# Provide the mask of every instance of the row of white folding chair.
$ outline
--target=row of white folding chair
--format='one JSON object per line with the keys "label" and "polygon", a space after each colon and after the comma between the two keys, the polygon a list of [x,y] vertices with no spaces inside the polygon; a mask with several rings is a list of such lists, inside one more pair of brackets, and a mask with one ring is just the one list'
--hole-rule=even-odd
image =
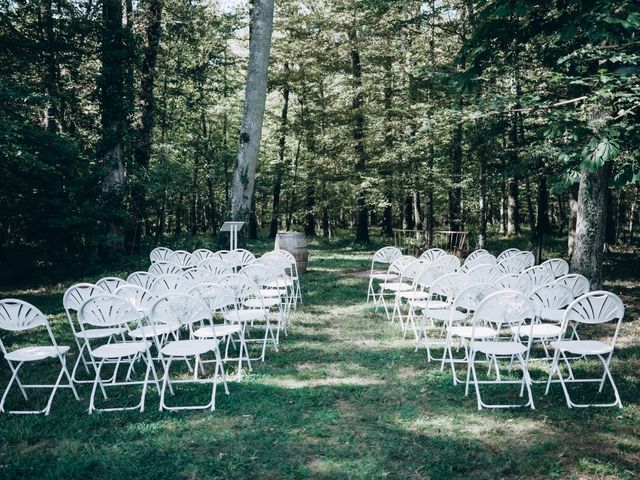
{"label": "row of white folding chair", "polygon": [[[579,340],[575,325],[571,325],[571,332],[567,334],[567,327],[574,318],[571,308],[579,308],[582,323],[597,323],[615,318],[609,312],[614,309],[620,323],[623,310],[622,303],[615,295],[605,292],[588,293],[574,300],[572,291],[559,283],[542,286],[528,297],[514,290],[498,290],[493,286],[479,284],[463,287],[465,278],[459,273],[452,273],[441,277],[433,283],[428,301],[433,302],[434,308],[427,305],[425,318],[436,319],[447,325],[447,336],[442,363],[443,369],[448,356],[455,384],[457,381],[454,363],[467,363],[467,390],[469,383],[469,374],[473,372],[479,407],[490,406],[481,402],[479,384],[501,382],[497,361],[501,353],[513,361],[515,355],[523,368],[522,388],[531,383],[528,372],[529,355],[532,341],[550,342],[556,350],[548,382],[552,382],[550,376],[558,374],[561,382],[578,382],[583,380],[575,379],[571,370],[567,353],[599,356],[604,368],[604,376],[593,381],[599,381],[601,392],[605,379],[609,378],[617,401],[606,406],[621,405],[617,389],[609,372],[609,363],[619,328],[619,322],[611,346],[598,342]],[[519,303],[528,304],[526,317],[516,319],[516,323],[506,322],[510,332],[505,336],[498,335],[502,327],[494,328],[476,324],[479,317],[485,322],[503,323],[502,317],[494,311],[486,320],[476,311],[487,296],[510,299],[505,314],[512,315],[519,309],[513,307]],[[494,363],[496,370],[496,380],[487,382],[477,381],[475,369],[475,352],[485,353]],[[453,340],[457,337],[462,341],[465,349],[465,356],[460,360],[454,360],[451,350]],[[505,341],[510,342],[502,346],[490,345],[467,349],[475,341]],[[559,354],[569,369],[569,376],[566,380],[561,376],[558,364]],[[571,401],[568,391],[562,383],[568,406],[580,406]],[[522,337],[528,338],[526,348],[515,343],[521,342]],[[470,314],[474,315],[472,325],[464,325]],[[442,298],[451,305],[449,309],[442,309]],[[529,399],[528,406],[534,406],[528,385]],[[560,325],[555,312],[562,312]],[[525,318],[531,321],[525,326],[522,322]],[[428,339],[425,335],[430,360]],[[544,323],[549,319],[556,324]]]}
{"label": "row of white folding chair", "polygon": [[[376,251],[372,257],[367,294],[367,302],[373,300],[377,305],[378,299],[376,295],[376,287],[375,282],[384,282],[388,280],[396,280],[399,276],[399,272],[389,273],[389,266],[395,261],[403,257],[401,250],[393,246],[386,246]],[[441,256],[446,255],[444,250],[437,248],[432,248],[422,253],[420,259],[427,263],[431,263]],[[385,265],[385,270],[380,270],[376,268],[381,265]]]}
{"label": "row of white folding chair", "polygon": [[255,260],[255,256],[249,251],[245,249],[238,249],[231,251],[225,250],[221,250],[214,252],[207,249],[198,249],[191,253],[185,250],[172,250],[165,247],[157,247],[150,254],[151,264],[163,262],[174,264],[180,268],[190,268],[198,266],[201,262],[207,259],[214,259],[221,260],[234,268],[242,267],[251,263]]}
{"label": "row of white folding chair", "polygon": [[[239,334],[240,350],[238,357],[238,374],[240,374],[243,359],[248,360],[248,353],[244,339],[242,326],[236,325],[222,325],[202,327],[194,331],[190,328],[194,322],[185,322],[176,320],[176,315],[185,313],[183,307],[170,315],[157,313],[157,304],[163,299],[172,298],[176,300],[193,297],[193,294],[207,293],[206,298],[210,306],[214,300],[210,284],[205,290],[200,287],[192,288],[189,293],[177,292],[172,292],[159,298],[141,287],[130,285],[126,285],[119,288],[114,296],[123,299],[133,306],[143,324],[138,328],[127,331],[128,336],[139,341],[153,341],[156,346],[158,352],[163,352],[170,357],[177,351],[188,353],[194,345],[186,344],[174,344],[165,351],[164,347],[171,333],[177,341],[176,331],[183,325],[189,325],[190,340],[197,340],[201,344],[209,338],[216,342],[226,340],[225,362],[229,360],[228,355],[229,342],[232,334]],[[96,331],[107,330],[102,338],[109,336],[108,344],[113,343],[113,333],[121,334],[115,336],[124,339],[125,330],[121,326],[116,332],[112,329],[92,329],[81,332],[84,337],[85,348],[90,350],[90,340],[97,338]],[[95,409],[94,402],[96,384],[100,385],[104,392],[103,382],[99,377],[97,365],[92,361],[97,380],[94,381],[94,388],[91,401],[91,410]],[[166,370],[164,383],[161,396],[161,409],[165,408],[170,409],[164,402],[168,371],[171,361],[163,363]],[[216,352],[216,370],[215,377],[220,371],[224,379],[221,360]],[[112,358],[107,358],[107,361],[121,363],[122,359],[116,355]],[[108,385],[115,386],[122,384],[115,381],[115,373]],[[79,289],[72,287],[68,293],[77,296]],[[227,305],[222,298],[217,298],[218,307]],[[232,291],[228,289],[227,297],[233,297]],[[129,383],[129,372],[123,383]],[[218,287],[216,295],[220,296],[222,290]],[[143,398],[139,406],[143,408]],[[106,293],[96,295],[103,297]],[[244,278],[247,284],[249,279]],[[214,404],[209,405],[213,408]],[[96,291],[100,290],[94,287]]]}

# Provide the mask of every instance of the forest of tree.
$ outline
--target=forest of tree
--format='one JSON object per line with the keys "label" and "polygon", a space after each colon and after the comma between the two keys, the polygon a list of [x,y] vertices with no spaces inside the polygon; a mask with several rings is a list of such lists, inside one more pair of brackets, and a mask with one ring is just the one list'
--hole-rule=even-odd
{"label": "forest of tree", "polygon": [[[248,211],[249,235],[274,235],[278,230],[293,229],[324,237],[350,228],[355,242],[366,243],[372,233],[390,236],[393,229],[424,229],[428,238],[435,229],[468,230],[472,247],[484,246],[488,235],[566,235],[574,265],[598,283],[603,244],[638,243],[640,112],[640,3],[629,0],[279,0],[275,7],[266,104],[254,194]],[[179,0],[0,0],[0,244],[4,261],[55,264],[89,255],[136,252],[142,244],[159,244],[168,236],[215,234],[230,212],[249,53],[250,11],[253,3]]]}

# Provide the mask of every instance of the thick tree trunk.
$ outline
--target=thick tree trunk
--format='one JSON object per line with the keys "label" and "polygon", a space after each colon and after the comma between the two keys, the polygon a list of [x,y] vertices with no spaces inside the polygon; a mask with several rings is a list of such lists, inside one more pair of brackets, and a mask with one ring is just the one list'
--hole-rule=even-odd
{"label": "thick tree trunk", "polygon": [[59,79],[60,75],[55,48],[55,39],[53,11],[53,0],[43,0],[40,7],[40,13],[46,47],[43,51],[43,55],[46,68],[44,78],[44,84],[48,98],[47,105],[44,110],[44,127],[47,132],[56,133],[60,130],[60,100]]}
{"label": "thick tree trunk", "polygon": [[354,142],[354,151],[356,158],[355,171],[358,184],[356,194],[356,232],[355,239],[356,243],[369,243],[368,218],[368,210],[366,204],[366,195],[363,176],[365,172],[366,162],[366,156],[364,146],[364,115],[362,111],[363,96],[362,91],[361,66],[360,54],[357,45],[357,35],[355,30],[350,30],[349,34],[349,38],[351,45],[350,55],[352,72],[354,87],[354,94],[352,102],[353,127],[352,134]]}
{"label": "thick tree trunk", "polygon": [[568,225],[568,241],[567,245],[568,251],[568,255],[571,259],[574,251],[576,233],[576,229],[578,206],[578,197],[579,185],[575,184],[570,187],[568,193],[569,206]]}
{"label": "thick tree trunk", "polygon": [[312,237],[316,235],[315,228],[315,223],[316,223],[314,211],[315,207],[315,190],[316,186],[314,181],[311,179],[307,179],[306,191],[305,200],[305,217],[304,232],[307,237]]}
{"label": "thick tree trunk", "polygon": [[[288,117],[289,98],[290,92],[288,79],[285,79],[285,83],[283,89],[283,97],[284,101],[281,115],[278,154],[278,162],[276,167],[273,191],[272,213],[270,227],[270,238],[275,238],[279,227],[280,207],[280,199],[282,184],[285,168],[286,137]],[[287,75],[290,67],[285,62],[285,71]]]}
{"label": "thick tree trunk", "polygon": [[237,156],[237,165],[234,172],[231,193],[231,219],[238,221],[247,221],[250,213],[261,137],[267,90],[268,69],[273,23],[274,4],[273,0],[251,0],[249,55],[245,92],[244,109]]}
{"label": "thick tree trunk", "polygon": [[330,229],[329,212],[327,207],[325,206],[322,211],[322,223],[323,237],[325,238],[329,238],[330,236]]}
{"label": "thick tree trunk", "polygon": [[527,218],[531,235],[533,237],[535,236],[536,228],[536,216],[534,210],[532,196],[529,176],[525,176],[526,203],[527,202]]}
{"label": "thick tree trunk", "polygon": [[596,172],[583,171],[580,176],[577,211],[576,233],[571,266],[572,272],[579,273],[585,276],[590,280],[592,289],[600,289],[602,285],[602,265],[605,236],[606,210],[606,192],[611,169],[611,162],[608,162]]}
{"label": "thick tree trunk", "polygon": [[[461,214],[461,210],[462,192],[460,183],[462,179],[462,146],[463,136],[462,124],[460,121],[455,128],[453,137],[452,154],[450,172],[452,185],[449,192],[449,218],[450,230],[455,231],[460,231],[462,219]],[[463,100],[460,100],[460,108],[462,109]]]}
{"label": "thick tree trunk", "polygon": [[101,50],[102,67],[100,81],[102,138],[100,151],[104,167],[103,189],[103,210],[108,230],[106,242],[107,249],[112,252],[121,251],[123,247],[124,195],[124,141],[127,117],[125,68],[123,58],[127,58],[128,53],[125,49],[123,23],[123,6],[121,0],[103,0],[103,30]]}
{"label": "thick tree trunk", "polygon": [[615,245],[616,241],[616,236],[615,203],[613,199],[612,192],[608,187],[605,191],[605,203],[607,207],[606,214],[605,237],[605,241],[607,245],[607,248],[612,245]]}

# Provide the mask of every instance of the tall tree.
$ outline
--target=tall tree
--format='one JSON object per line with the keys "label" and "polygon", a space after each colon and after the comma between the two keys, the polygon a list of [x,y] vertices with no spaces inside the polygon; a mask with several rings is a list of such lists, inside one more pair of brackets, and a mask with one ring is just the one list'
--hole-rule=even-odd
{"label": "tall tree", "polygon": [[251,204],[254,193],[254,185],[261,137],[267,90],[268,69],[273,25],[274,5],[273,0],[251,0],[249,54],[245,92],[244,109],[237,153],[237,165],[234,172],[231,193],[231,219],[239,221],[248,221],[251,209]]}

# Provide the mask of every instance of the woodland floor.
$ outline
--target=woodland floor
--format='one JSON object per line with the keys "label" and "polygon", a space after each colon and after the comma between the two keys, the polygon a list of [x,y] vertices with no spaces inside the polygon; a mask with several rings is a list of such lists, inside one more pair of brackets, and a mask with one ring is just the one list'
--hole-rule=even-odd
{"label": "woodland floor", "polygon": [[[541,385],[533,386],[537,410],[477,411],[475,396],[464,397],[464,386],[452,386],[450,373],[426,362],[424,350],[415,353],[412,340],[402,341],[398,325],[390,324],[364,302],[367,279],[355,274],[368,268],[370,252],[314,246],[309,273],[302,277],[304,304],[298,310],[288,337],[283,339],[280,353],[268,352],[266,364],[254,363],[254,371],[239,383],[232,381],[228,398],[219,389],[217,409],[212,413],[160,413],[155,389],[150,389],[145,412],[87,414],[89,386],[80,387],[81,401],[77,403],[66,390],[57,394],[50,417],[0,415],[0,478],[8,478],[288,478],[458,478],[462,479],[529,478],[637,478],[640,472],[640,298],[638,262],[631,254],[613,256],[608,271],[620,271],[619,276],[611,275],[607,287],[623,296],[628,308],[619,346],[614,356],[613,369],[625,407],[621,409],[568,410],[558,385],[547,398]],[[60,344],[72,343],[62,309],[63,284],[53,287],[0,293],[1,297],[14,296],[31,301],[52,317]],[[4,360],[0,365],[0,381],[4,386],[10,374]]]}

